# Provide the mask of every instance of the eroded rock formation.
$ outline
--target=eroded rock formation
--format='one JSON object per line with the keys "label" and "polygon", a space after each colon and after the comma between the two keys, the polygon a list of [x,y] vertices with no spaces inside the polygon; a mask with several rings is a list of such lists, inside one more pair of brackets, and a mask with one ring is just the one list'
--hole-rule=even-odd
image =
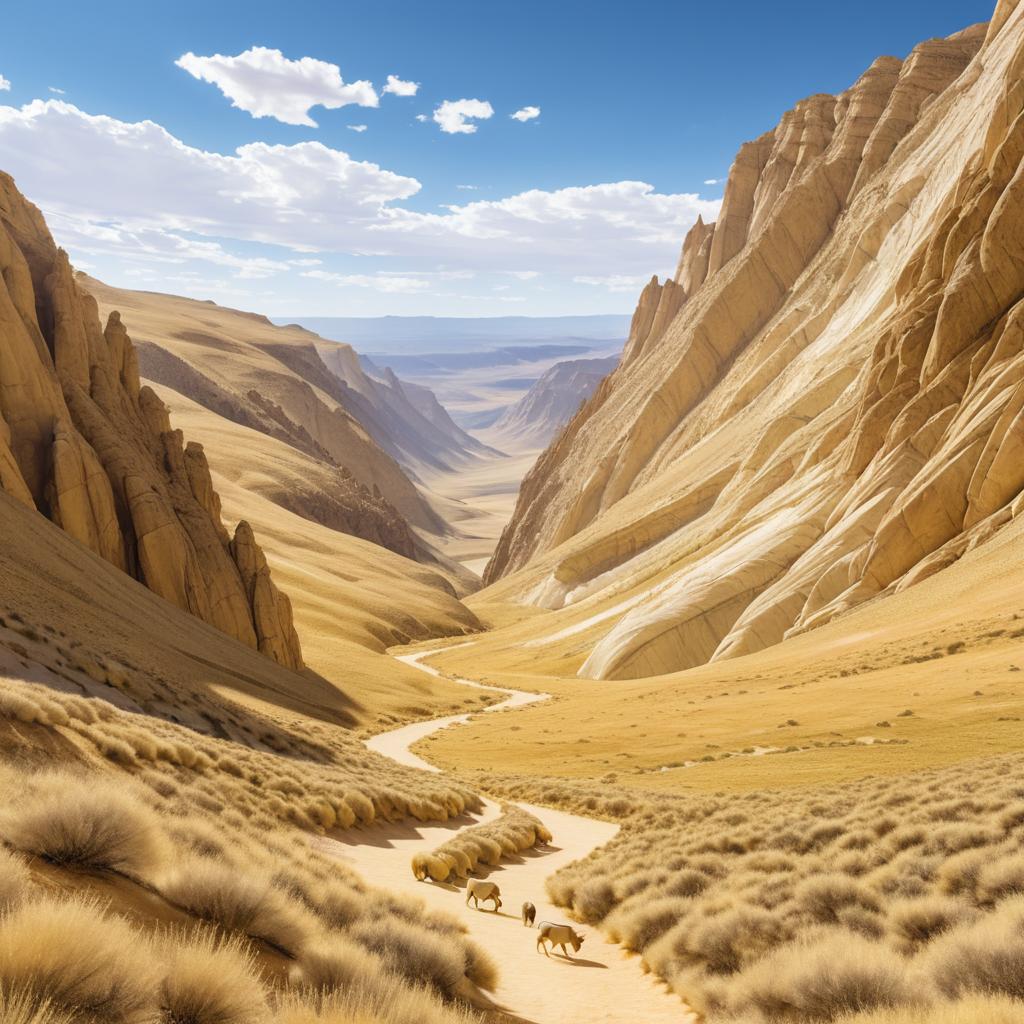
{"label": "eroded rock formation", "polygon": [[55,246],[39,211],[21,196],[9,175],[0,177],[0,488],[44,515],[77,540],[172,603],[290,668],[303,667],[288,598],[277,589],[247,523],[240,523],[232,539],[225,528],[203,449],[172,429],[165,406],[148,387],[141,387],[135,350],[117,313],[112,313],[102,329],[94,300],[77,286],[66,254]]}
{"label": "eroded rock formation", "polygon": [[1024,7],[1017,0],[1001,0],[991,23],[917,46],[907,59],[879,58],[845,94],[812,96],[787,113],[774,130],[740,148],[716,224],[697,223],[685,240],[675,280],[649,284],[641,297],[622,364],[536,464],[486,575],[497,593],[560,611],[558,635],[586,637],[590,654],[579,673],[594,677],[630,677],[670,671],[752,652],[831,619],[860,602],[910,585],[953,561],[1024,510]]}

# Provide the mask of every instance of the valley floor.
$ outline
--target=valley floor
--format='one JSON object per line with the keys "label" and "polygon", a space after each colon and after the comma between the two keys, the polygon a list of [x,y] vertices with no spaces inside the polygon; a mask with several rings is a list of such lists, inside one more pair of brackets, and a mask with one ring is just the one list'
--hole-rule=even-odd
{"label": "valley floor", "polygon": [[[458,831],[497,818],[502,808],[487,800],[482,813],[439,824],[399,824],[375,827],[367,832],[348,831],[320,842],[321,848],[390,891],[426,900],[428,907],[454,914],[498,963],[501,974],[494,998],[501,1010],[536,1024],[559,1024],[571,1020],[597,1024],[684,1024],[695,1019],[672,993],[641,968],[640,957],[625,954],[620,946],[611,943],[595,928],[573,924],[587,938],[581,951],[570,961],[558,954],[547,958],[536,949],[536,931],[524,929],[519,917],[520,904],[527,899],[537,907],[537,921],[565,921],[565,910],[551,904],[544,885],[550,875],[612,840],[620,826],[544,807],[518,805],[540,818],[554,834],[553,844],[504,860],[487,875],[501,885],[504,907],[497,913],[469,908],[464,901],[464,884],[417,882],[410,873],[410,856],[451,840]],[[409,745],[425,735],[465,720],[463,715],[407,727],[373,737],[367,746],[404,764],[436,771],[410,751]],[[515,694],[505,705],[518,706],[543,700],[543,694]],[[421,654],[402,659],[435,676],[436,670],[420,663]],[[455,680],[464,684],[477,685],[466,679]]]}

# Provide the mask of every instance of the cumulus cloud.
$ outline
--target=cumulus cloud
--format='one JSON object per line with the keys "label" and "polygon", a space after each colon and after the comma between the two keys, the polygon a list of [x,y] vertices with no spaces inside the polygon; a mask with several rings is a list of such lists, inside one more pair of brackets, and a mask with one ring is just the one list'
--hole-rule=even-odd
{"label": "cumulus cloud", "polygon": [[309,57],[293,60],[286,58],[280,50],[261,47],[253,47],[235,56],[221,55],[199,56],[189,51],[174,63],[196,78],[214,84],[237,107],[257,118],[270,117],[287,124],[317,127],[309,114],[310,107],[317,105],[332,109],[354,104],[366,107],[378,107],[379,97],[369,81],[343,82],[339,66]]}
{"label": "cumulus cloud", "polygon": [[359,133],[365,132],[368,126],[365,124],[356,124],[352,125],[348,125],[347,128],[352,131]]}
{"label": "cumulus cloud", "polygon": [[477,132],[477,125],[471,123],[466,119],[490,119],[494,112],[492,105],[487,101],[476,99],[461,99],[456,101],[445,100],[433,111],[433,120],[439,125],[442,132],[450,134],[470,134]]}
{"label": "cumulus cloud", "polygon": [[648,282],[650,276],[640,275],[636,276],[624,275],[589,276],[573,276],[573,283],[602,287],[611,292],[634,292]]}
{"label": "cumulus cloud", "polygon": [[416,115],[416,120],[422,123],[429,120],[428,114],[421,113]]}
{"label": "cumulus cloud", "polygon": [[385,86],[381,92],[403,97],[410,97],[416,95],[421,84],[417,82],[403,80],[392,74],[388,74]]}
{"label": "cumulus cloud", "polygon": [[[0,150],[23,191],[44,209],[59,240],[77,256],[86,242],[95,247],[104,231],[108,246],[157,245],[149,230],[209,240],[267,243],[296,250],[298,256],[311,257],[324,252],[387,256],[456,271],[465,268],[530,276],[566,271],[589,277],[665,273],[675,264],[680,240],[699,214],[714,221],[721,203],[691,194],[663,194],[645,182],[625,181],[550,190],[534,189],[496,200],[478,200],[430,213],[403,205],[421,190],[419,181],[312,141],[291,145],[247,144],[226,155],[191,147],[151,121],[131,123],[85,112],[62,100],[37,100],[20,108],[0,105]],[[260,273],[274,268],[237,265],[235,272]],[[201,258],[221,259],[210,249]]]}
{"label": "cumulus cloud", "polygon": [[536,106],[526,106],[509,115],[511,119],[521,122],[526,122],[539,117],[541,112],[540,108]]}
{"label": "cumulus cloud", "polygon": [[0,91],[9,91],[11,88],[11,82],[5,77],[0,73]]}

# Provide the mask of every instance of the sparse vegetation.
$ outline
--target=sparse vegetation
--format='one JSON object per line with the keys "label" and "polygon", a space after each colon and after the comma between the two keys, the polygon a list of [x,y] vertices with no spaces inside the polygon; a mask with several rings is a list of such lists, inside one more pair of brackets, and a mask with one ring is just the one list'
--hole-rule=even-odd
{"label": "sparse vegetation", "polygon": [[412,872],[417,878],[443,882],[453,875],[463,879],[475,872],[481,863],[493,867],[499,864],[503,856],[511,856],[551,841],[551,833],[536,816],[518,807],[512,806],[504,809],[502,814],[497,820],[463,829],[456,837],[429,853],[417,853],[412,860]]}
{"label": "sparse vegetation", "polygon": [[549,880],[549,896],[580,920],[601,926],[611,938],[642,954],[647,965],[710,1019],[774,1022],[861,1020],[857,1013],[893,1013],[892,1021],[916,1021],[915,1010],[985,996],[1024,1000],[1024,791],[1019,782],[1024,757],[1007,756],[909,775],[795,792],[678,796],[634,792],[608,783],[481,775],[480,784],[490,793],[622,821],[622,832],[587,860],[566,867]]}

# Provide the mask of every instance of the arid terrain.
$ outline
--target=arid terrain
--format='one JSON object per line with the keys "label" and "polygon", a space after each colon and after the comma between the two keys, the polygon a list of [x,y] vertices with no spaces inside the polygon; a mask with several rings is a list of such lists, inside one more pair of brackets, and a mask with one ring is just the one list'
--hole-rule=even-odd
{"label": "arid terrain", "polygon": [[619,356],[533,356],[531,378],[487,385],[487,359],[446,392],[304,327],[170,293],[115,288],[73,267],[40,211],[7,174],[0,185],[0,1024],[1011,1024],[1024,1016],[1024,3],[998,0],[991,21],[877,60],[841,94],[812,94],[735,155],[716,222],[697,219],[683,240],[676,275],[644,286]]}

